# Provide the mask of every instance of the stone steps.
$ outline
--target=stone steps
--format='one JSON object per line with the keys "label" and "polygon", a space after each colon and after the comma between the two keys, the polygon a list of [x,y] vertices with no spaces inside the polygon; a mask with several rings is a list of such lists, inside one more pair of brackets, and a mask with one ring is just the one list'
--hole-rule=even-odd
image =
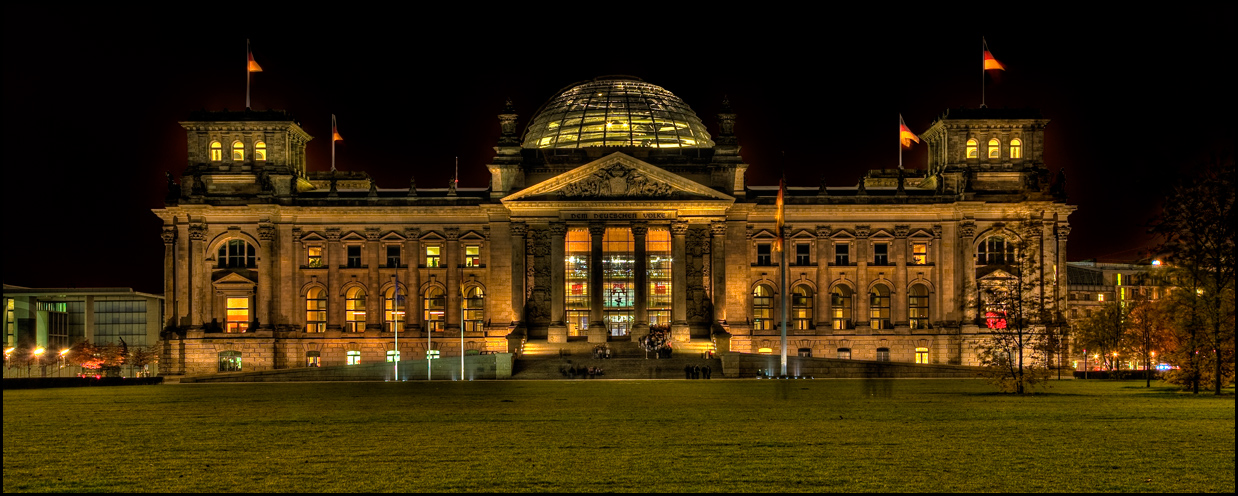
{"label": "stone steps", "polygon": [[[713,378],[722,379],[722,364],[720,359],[702,359],[699,354],[689,355],[674,355],[668,359],[621,358],[603,359],[593,359],[591,355],[577,356],[549,356],[521,357],[514,362],[512,379],[529,380],[565,380],[571,378],[560,371],[571,367],[602,367],[605,374],[594,378],[601,379],[685,379],[684,366],[710,366]],[[589,376],[576,375],[575,379],[585,379]]]}

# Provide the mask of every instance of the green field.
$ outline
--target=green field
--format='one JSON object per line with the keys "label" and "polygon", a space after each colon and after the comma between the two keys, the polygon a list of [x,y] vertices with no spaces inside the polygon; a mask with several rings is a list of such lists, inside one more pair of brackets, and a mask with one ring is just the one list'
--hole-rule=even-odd
{"label": "green field", "polygon": [[839,491],[980,491],[1235,492],[1235,396],[1190,395],[1163,388],[1144,389],[1142,382],[1056,381],[1041,393],[1023,397],[993,393],[989,384],[974,380],[832,380],[584,381],[214,384],[16,390],[3,392],[3,491],[315,492],[410,491],[654,491],[730,492]]}

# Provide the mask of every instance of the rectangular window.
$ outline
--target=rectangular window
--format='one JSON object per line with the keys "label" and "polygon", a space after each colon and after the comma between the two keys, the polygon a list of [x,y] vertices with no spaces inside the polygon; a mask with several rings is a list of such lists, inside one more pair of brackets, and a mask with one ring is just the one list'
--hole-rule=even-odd
{"label": "rectangular window", "polygon": [[890,356],[888,348],[878,348],[876,356],[877,361],[887,362],[890,361]]}
{"label": "rectangular window", "polygon": [[323,267],[323,247],[313,246],[311,247],[307,247],[307,265],[311,268]]}
{"label": "rectangular window", "polygon": [[916,362],[914,363],[921,364],[929,364],[929,353],[927,348],[919,347],[915,351]]}
{"label": "rectangular window", "polygon": [[386,246],[386,256],[387,260],[386,263],[387,267],[398,268],[401,264],[401,250],[400,246]]}
{"label": "rectangular window", "polygon": [[768,266],[772,264],[771,251],[771,245],[767,243],[762,243],[757,245],[757,256],[756,265],[763,266]]}
{"label": "rectangular window", "polygon": [[477,267],[481,266],[480,251],[480,246],[476,245],[465,245],[465,267]]}
{"label": "rectangular window", "polygon": [[361,245],[353,245],[351,246],[347,246],[347,268],[358,268],[362,267]]}
{"label": "rectangular window", "polygon": [[912,263],[916,265],[923,265],[927,264],[927,243],[921,242],[912,243]]}
{"label": "rectangular window", "polygon": [[835,252],[835,265],[844,266],[849,265],[849,244],[836,244],[834,248]]}
{"label": "rectangular window", "polygon": [[400,352],[396,350],[388,350],[386,353],[386,360],[388,363],[400,361]]}
{"label": "rectangular window", "polygon": [[226,325],[225,332],[234,333],[246,332],[249,322],[248,316],[249,314],[249,297],[226,297]]}
{"label": "rectangular window", "polygon": [[426,261],[425,266],[428,268],[435,268],[440,266],[440,256],[441,246],[427,246],[425,251],[426,253]]}
{"label": "rectangular window", "polygon": [[874,243],[874,265],[889,265],[888,250],[889,245],[886,243]]}
{"label": "rectangular window", "polygon": [[850,360],[851,358],[851,350],[848,348],[839,348],[837,351],[837,359]]}
{"label": "rectangular window", "polygon": [[360,364],[361,360],[360,351],[347,351],[347,365],[356,365]]}
{"label": "rectangular window", "polygon": [[795,245],[796,257],[796,265],[810,265],[810,243],[799,243]]}

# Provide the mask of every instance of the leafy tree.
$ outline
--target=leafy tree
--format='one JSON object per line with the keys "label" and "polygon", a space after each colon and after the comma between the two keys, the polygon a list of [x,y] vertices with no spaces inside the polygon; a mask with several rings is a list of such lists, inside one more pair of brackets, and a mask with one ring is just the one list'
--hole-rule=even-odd
{"label": "leafy tree", "polygon": [[1146,373],[1145,377],[1146,387],[1150,387],[1150,383],[1155,365],[1155,352],[1159,349],[1163,354],[1166,349],[1169,318],[1166,302],[1148,299],[1142,299],[1135,302],[1129,313],[1128,344],[1127,348],[1135,352],[1144,364]]}
{"label": "leafy tree", "polygon": [[1119,302],[1111,301],[1103,304],[1098,311],[1083,320],[1080,324],[1078,330],[1077,345],[1099,355],[1102,362],[1111,373],[1120,369],[1117,357],[1126,355],[1128,342],[1129,308]]}
{"label": "leafy tree", "polygon": [[100,351],[99,347],[87,341],[82,341],[71,347],[69,352],[66,356],[66,360],[73,364],[78,366],[85,370],[97,371],[102,368],[104,361]]}
{"label": "leafy tree", "polygon": [[139,370],[139,374],[143,374],[147,366],[153,364],[158,363],[159,355],[158,351],[159,349],[158,344],[149,346],[133,348],[130,352],[128,361],[131,365]]}

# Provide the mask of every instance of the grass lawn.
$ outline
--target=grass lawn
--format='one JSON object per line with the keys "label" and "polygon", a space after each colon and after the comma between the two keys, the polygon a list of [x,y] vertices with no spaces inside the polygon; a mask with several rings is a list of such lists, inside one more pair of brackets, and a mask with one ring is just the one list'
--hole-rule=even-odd
{"label": "grass lawn", "polygon": [[588,380],[370,383],[200,384],[3,391],[3,491],[219,492],[526,491],[780,492],[791,491],[978,491],[1235,492],[1235,396],[1187,395],[1165,388],[1144,389],[1142,381],[1060,381],[1038,394],[1022,397],[994,393],[992,387],[979,380],[804,380],[618,381]]}

